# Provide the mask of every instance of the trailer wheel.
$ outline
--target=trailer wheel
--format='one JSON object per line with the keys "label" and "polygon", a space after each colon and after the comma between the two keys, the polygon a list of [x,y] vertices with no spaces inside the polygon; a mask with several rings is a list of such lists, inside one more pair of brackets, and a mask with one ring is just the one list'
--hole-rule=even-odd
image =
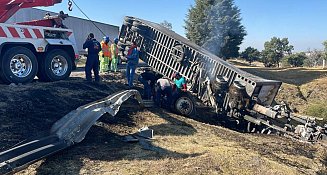
{"label": "trailer wheel", "polygon": [[174,45],[171,51],[171,55],[174,60],[179,63],[183,62],[184,58],[185,51],[183,46],[181,44],[177,44],[175,45]]}
{"label": "trailer wheel", "polygon": [[129,26],[133,24],[134,19],[131,17],[125,17],[124,20],[124,25]]}
{"label": "trailer wheel", "polygon": [[56,49],[49,52],[43,60],[41,61],[40,66],[40,70],[38,74],[39,79],[42,81],[57,81],[65,79],[69,77],[71,73],[72,69],[72,61],[69,55],[64,51],[60,49]]}
{"label": "trailer wheel", "polygon": [[195,113],[195,109],[193,100],[187,95],[183,95],[177,99],[174,104],[174,109],[175,107],[176,112],[182,115],[189,116]]}
{"label": "trailer wheel", "polygon": [[142,30],[147,30],[147,27],[141,23],[137,21],[134,21],[133,24],[133,26],[138,28]]}
{"label": "trailer wheel", "polygon": [[21,46],[17,46],[12,48],[5,52],[5,53],[1,59],[1,69],[0,74],[3,81],[8,84],[13,83],[28,83],[32,81],[36,75],[38,70],[38,63],[36,57],[32,51],[27,48]]}
{"label": "trailer wheel", "polygon": [[133,26],[132,25],[131,30],[140,34],[145,34],[146,32],[146,31],[137,27]]}

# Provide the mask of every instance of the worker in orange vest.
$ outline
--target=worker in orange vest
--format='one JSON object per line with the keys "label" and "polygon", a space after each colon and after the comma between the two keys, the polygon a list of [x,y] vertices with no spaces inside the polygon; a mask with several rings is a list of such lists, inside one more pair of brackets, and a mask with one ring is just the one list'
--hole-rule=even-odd
{"label": "worker in orange vest", "polygon": [[112,57],[111,66],[111,71],[117,72],[118,56],[118,45],[117,47],[118,42],[118,38],[116,38],[115,37],[114,42],[115,43],[111,44],[111,59]]}
{"label": "worker in orange vest", "polygon": [[106,36],[104,38],[103,36],[103,41],[101,42],[101,46],[102,50],[99,54],[100,64],[100,72],[105,72],[109,71],[109,64],[111,61],[111,51],[109,42],[109,38],[110,37]]}

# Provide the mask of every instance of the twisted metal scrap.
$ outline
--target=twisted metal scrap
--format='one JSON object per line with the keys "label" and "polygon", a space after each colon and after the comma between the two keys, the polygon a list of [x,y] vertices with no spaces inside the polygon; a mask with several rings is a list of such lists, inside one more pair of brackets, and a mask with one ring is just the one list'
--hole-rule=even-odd
{"label": "twisted metal scrap", "polygon": [[52,127],[48,136],[38,138],[26,141],[19,145],[6,151],[0,153],[0,174],[8,174],[16,172],[41,159],[82,141],[89,130],[103,114],[108,113],[114,117],[118,112],[122,103],[132,97],[136,99],[142,107],[144,107],[143,102],[139,93],[137,90],[127,90],[125,91],[118,92],[98,101],[82,106],[73,111],[72,111],[56,122]]}
{"label": "twisted metal scrap", "polygon": [[86,134],[91,127],[103,114],[108,113],[113,116],[117,114],[122,103],[128,99],[132,96],[138,100],[139,104],[143,106],[142,98],[137,90],[128,90],[126,91],[118,92],[108,97],[98,101],[80,107],[73,111],[72,111],[54,124],[51,129],[51,133],[57,135],[59,138],[71,143],[80,142],[83,140]]}

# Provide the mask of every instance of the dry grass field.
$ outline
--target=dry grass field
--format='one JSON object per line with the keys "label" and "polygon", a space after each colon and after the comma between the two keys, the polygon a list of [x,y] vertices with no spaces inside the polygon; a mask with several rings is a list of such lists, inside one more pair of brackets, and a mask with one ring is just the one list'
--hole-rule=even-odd
{"label": "dry grass field", "polygon": [[[239,132],[220,126],[218,117],[205,111],[199,112],[193,119],[180,116],[158,108],[141,109],[134,100],[129,100],[122,107],[119,113],[114,117],[107,115],[103,116],[91,129],[84,140],[80,143],[34,164],[17,174],[25,175],[42,174],[145,174],[158,174],[250,174],[266,175],[275,174],[316,174],[320,175],[327,174],[327,149],[319,144],[311,144],[303,143],[287,138],[272,135],[248,134]],[[101,85],[82,82],[84,74],[80,70],[73,73],[72,77],[66,81],[50,83],[43,83],[35,82],[28,85],[13,87],[5,85],[0,85],[1,90],[0,127],[0,151],[6,150],[20,141],[35,135],[49,128],[52,124],[70,111],[80,106],[107,96],[116,91],[125,89],[123,73],[104,74],[105,80]],[[276,79],[285,82],[276,100],[290,101],[291,106],[304,113],[308,102],[326,99],[327,93],[325,89],[327,81],[324,70],[316,70],[296,69],[284,70],[260,68],[242,65],[242,69],[266,78]],[[155,139],[151,140],[142,140],[136,143],[127,143],[123,141],[125,135],[134,133],[140,128],[146,126],[154,130]],[[300,80],[302,76],[307,78]]]}

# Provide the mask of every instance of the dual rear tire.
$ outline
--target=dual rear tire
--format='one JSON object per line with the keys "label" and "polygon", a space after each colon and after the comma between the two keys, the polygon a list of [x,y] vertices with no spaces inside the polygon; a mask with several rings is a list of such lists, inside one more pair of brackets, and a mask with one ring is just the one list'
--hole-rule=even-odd
{"label": "dual rear tire", "polygon": [[28,83],[32,81],[37,73],[38,69],[38,64],[37,59],[33,52],[27,48],[19,46],[18,47],[14,47],[7,50],[1,58],[0,75],[3,82],[8,84],[13,83]]}
{"label": "dual rear tire", "polygon": [[37,76],[42,81],[57,81],[65,79],[69,77],[72,70],[72,61],[68,54],[65,51],[58,49],[54,50],[53,50],[46,54],[45,58],[41,59],[40,58],[39,69]]}
{"label": "dual rear tire", "polygon": [[7,84],[14,83],[20,83],[24,84],[33,81],[36,75],[38,76],[41,81],[56,81],[61,80],[66,78],[70,75],[72,68],[72,60],[69,56],[65,51],[59,49],[53,50],[47,53],[44,58],[37,59],[36,55],[29,49],[25,47],[20,46],[16,46],[9,49],[3,54],[0,60],[0,76],[3,82]]}

